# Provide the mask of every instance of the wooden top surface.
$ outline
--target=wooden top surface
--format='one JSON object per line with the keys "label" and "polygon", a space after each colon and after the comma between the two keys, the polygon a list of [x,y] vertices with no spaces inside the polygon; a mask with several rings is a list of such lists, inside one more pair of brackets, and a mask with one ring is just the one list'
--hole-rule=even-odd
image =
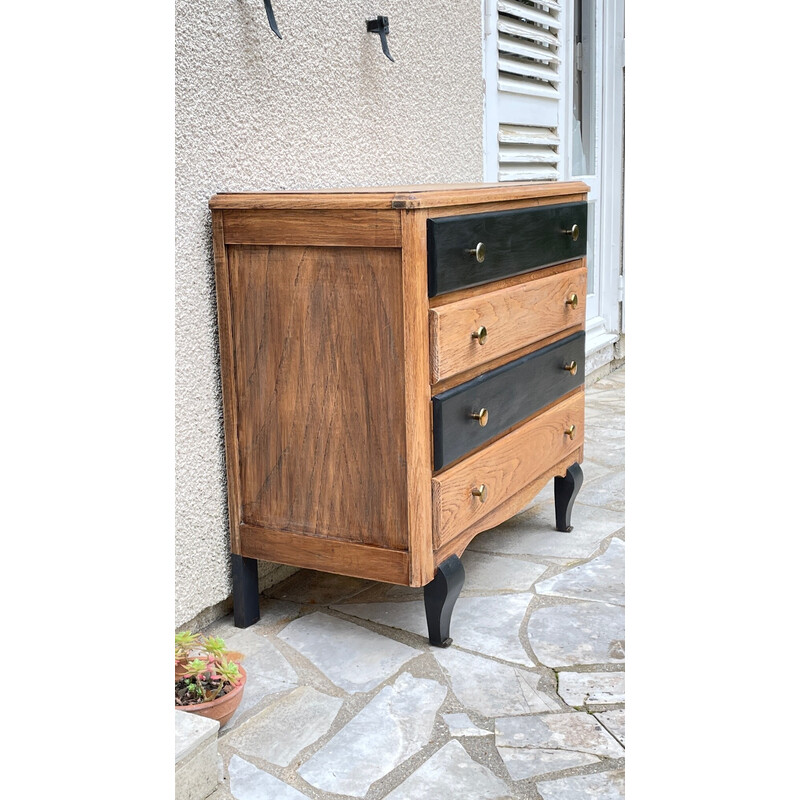
{"label": "wooden top surface", "polygon": [[267,192],[261,193],[223,193],[214,195],[208,204],[211,209],[410,209],[529,199],[586,193],[590,188],[583,182],[526,181],[521,182],[446,184],[437,184],[387,187],[346,188],[323,190]]}

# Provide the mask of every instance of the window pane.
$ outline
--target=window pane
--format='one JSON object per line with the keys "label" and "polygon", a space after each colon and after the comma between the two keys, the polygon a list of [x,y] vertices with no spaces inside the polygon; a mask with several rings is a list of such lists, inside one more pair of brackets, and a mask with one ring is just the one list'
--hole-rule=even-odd
{"label": "window pane", "polygon": [[572,175],[595,175],[596,90],[595,0],[574,0],[573,74],[572,169]]}

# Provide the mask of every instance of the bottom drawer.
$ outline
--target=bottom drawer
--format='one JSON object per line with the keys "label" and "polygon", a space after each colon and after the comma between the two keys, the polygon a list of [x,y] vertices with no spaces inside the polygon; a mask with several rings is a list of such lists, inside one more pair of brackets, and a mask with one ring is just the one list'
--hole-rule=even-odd
{"label": "bottom drawer", "polygon": [[[437,549],[464,531],[476,525],[482,519],[535,480],[543,472],[583,445],[584,421],[584,390],[558,403],[492,444],[433,478],[433,527],[434,549]],[[573,438],[567,433],[574,424]],[[483,497],[477,495],[483,486]]]}

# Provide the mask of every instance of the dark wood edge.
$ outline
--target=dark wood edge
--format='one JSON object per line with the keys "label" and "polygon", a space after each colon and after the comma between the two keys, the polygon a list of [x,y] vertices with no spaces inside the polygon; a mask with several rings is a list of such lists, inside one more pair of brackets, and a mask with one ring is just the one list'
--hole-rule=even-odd
{"label": "dark wood edge", "polygon": [[409,585],[409,558],[407,550],[393,550],[357,543],[321,538],[314,536],[244,524],[239,525],[241,556],[304,568],[402,585]]}
{"label": "dark wood edge", "polygon": [[513,495],[487,515],[468,528],[453,537],[439,547],[434,554],[434,561],[437,566],[452,555],[461,556],[468,545],[478,534],[495,527],[519,513],[528,503],[536,497],[552,478],[565,475],[568,468],[573,464],[582,462],[584,445],[582,442],[577,448],[539,475],[537,479]]}

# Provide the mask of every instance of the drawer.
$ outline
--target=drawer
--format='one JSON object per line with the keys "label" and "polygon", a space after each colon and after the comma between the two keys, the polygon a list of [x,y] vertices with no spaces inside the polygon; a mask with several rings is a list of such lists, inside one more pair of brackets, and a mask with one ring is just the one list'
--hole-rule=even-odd
{"label": "drawer", "polygon": [[579,258],[586,254],[587,203],[579,202],[441,218],[427,219],[429,297],[460,289],[482,284],[535,269]]}
{"label": "drawer", "polygon": [[[584,392],[580,391],[542,413],[491,445],[433,478],[432,484],[434,549],[437,549],[464,531],[474,526],[517,493],[523,490],[541,474],[582,446],[584,431]],[[573,439],[565,432],[575,425]],[[481,487],[484,487],[483,501],[479,495]]]}
{"label": "drawer", "polygon": [[490,292],[429,310],[432,384],[467,370],[583,322],[585,315],[586,267],[578,268]]}
{"label": "drawer", "polygon": [[[584,351],[585,333],[580,331],[433,397],[433,427],[434,469],[438,470],[479,447],[567,393],[579,387],[584,381]],[[486,412],[485,425],[476,417],[482,410]],[[575,375],[564,367],[574,362]]]}

